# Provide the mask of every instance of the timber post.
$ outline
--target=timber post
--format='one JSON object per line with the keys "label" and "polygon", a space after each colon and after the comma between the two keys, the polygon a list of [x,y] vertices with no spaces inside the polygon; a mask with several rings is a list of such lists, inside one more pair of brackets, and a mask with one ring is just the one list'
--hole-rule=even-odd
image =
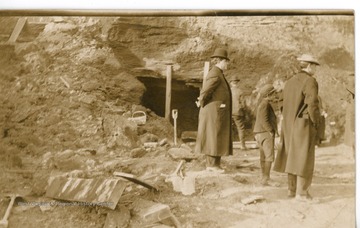
{"label": "timber post", "polygon": [[171,117],[170,113],[171,109],[171,90],[172,72],[172,65],[167,65],[166,76],[166,84],[165,107],[165,118],[169,120],[170,120]]}

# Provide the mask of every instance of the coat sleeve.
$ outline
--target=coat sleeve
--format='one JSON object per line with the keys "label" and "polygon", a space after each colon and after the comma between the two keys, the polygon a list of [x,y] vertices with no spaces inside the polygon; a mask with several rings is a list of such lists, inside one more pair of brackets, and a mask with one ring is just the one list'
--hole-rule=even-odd
{"label": "coat sleeve", "polygon": [[207,103],[211,98],[213,93],[217,87],[220,83],[220,79],[218,75],[214,71],[210,71],[206,78],[204,85],[200,93],[199,100],[201,105],[203,106],[207,104]]}
{"label": "coat sleeve", "polygon": [[257,120],[258,118],[260,122],[261,120],[261,125],[262,129],[266,130],[268,132],[274,132],[274,130],[270,122],[271,121],[270,118],[268,109],[270,104],[266,102],[261,102],[258,108],[257,113]]}
{"label": "coat sleeve", "polygon": [[308,113],[311,120],[314,124],[315,126],[319,126],[320,116],[319,104],[318,93],[318,84],[315,78],[311,77],[306,83],[304,87],[303,93],[305,97],[304,102],[307,106]]}

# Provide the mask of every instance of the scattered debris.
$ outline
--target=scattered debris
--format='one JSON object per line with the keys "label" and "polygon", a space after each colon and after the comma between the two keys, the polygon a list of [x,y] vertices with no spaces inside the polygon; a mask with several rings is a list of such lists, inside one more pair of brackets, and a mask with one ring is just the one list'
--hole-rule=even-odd
{"label": "scattered debris", "polygon": [[131,149],[130,156],[133,158],[140,158],[144,156],[147,152],[144,148],[136,148],[132,150]]}
{"label": "scattered debris", "polygon": [[130,212],[126,207],[122,206],[121,205],[117,211],[111,211],[107,213],[107,215],[104,226],[103,228],[115,228],[128,227],[131,217]]}
{"label": "scattered debris", "polygon": [[62,77],[60,76],[61,81],[62,81],[67,88],[70,88],[70,86],[68,82]]}
{"label": "scattered debris", "polygon": [[169,139],[166,138],[162,139],[161,142],[160,140],[158,144],[160,145],[158,146],[164,146],[168,144],[168,140]]}
{"label": "scattered debris", "polygon": [[197,131],[183,131],[181,135],[181,138],[183,142],[187,142],[196,141],[197,135]]}
{"label": "scattered debris", "polygon": [[242,184],[248,184],[249,182],[247,178],[237,175],[233,177],[233,179]]}
{"label": "scattered debris", "polygon": [[125,173],[121,172],[114,172],[113,175],[116,176],[124,178],[135,183],[143,186],[147,188],[156,192],[160,191],[155,187],[139,179],[132,174]]}
{"label": "scattered debris", "polygon": [[236,168],[260,168],[258,167],[253,163],[249,162],[250,163],[243,163],[236,165]]}
{"label": "scattered debris", "polygon": [[43,204],[39,205],[41,211],[43,212],[48,211],[53,209],[53,208],[50,203],[45,203],[47,204]]}
{"label": "scattered debris", "polygon": [[50,177],[48,182],[48,186],[46,192],[46,197],[63,200],[69,201],[73,201],[82,202],[87,205],[102,206],[108,207],[114,210],[126,186],[125,183],[118,179],[106,179],[102,178],[94,179],[67,178],[63,177]]}
{"label": "scattered debris", "polygon": [[247,198],[241,200],[241,203],[245,204],[243,205],[253,204],[253,203],[255,204],[264,200],[266,199],[261,195],[254,195],[252,196],[251,196]]}
{"label": "scattered debris", "polygon": [[177,160],[190,160],[197,159],[198,157],[198,155],[193,153],[187,149],[181,148],[170,148],[168,151],[168,153],[172,159]]}
{"label": "scattered debris", "polygon": [[156,142],[145,142],[144,145],[145,148],[154,148],[159,144]]}
{"label": "scattered debris", "polygon": [[179,147],[192,152],[193,151],[191,147],[188,145],[184,143],[180,145],[181,146]]}
{"label": "scattered debris", "polygon": [[[257,149],[259,148],[256,141],[246,141],[245,144],[246,148],[251,149]],[[238,141],[234,141],[233,144],[233,148],[238,149],[242,148],[241,147],[241,143]]]}
{"label": "scattered debris", "polygon": [[141,218],[143,223],[150,224],[163,221],[164,220],[170,218],[174,224],[177,228],[181,227],[181,223],[179,221],[172,213],[169,206],[164,204],[152,202],[153,201],[149,201],[142,199],[137,199],[132,205],[133,209],[133,213]]}

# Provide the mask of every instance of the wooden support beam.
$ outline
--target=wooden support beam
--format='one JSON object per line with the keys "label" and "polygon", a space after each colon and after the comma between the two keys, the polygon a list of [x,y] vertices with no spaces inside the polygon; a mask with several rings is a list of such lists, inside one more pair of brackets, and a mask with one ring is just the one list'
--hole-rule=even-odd
{"label": "wooden support beam", "polygon": [[166,97],[165,106],[165,118],[169,120],[170,122],[171,114],[170,116],[171,106],[171,89],[172,71],[172,67],[171,65],[167,65],[166,76],[166,94],[165,99]]}
{"label": "wooden support beam", "polygon": [[202,84],[203,86],[207,75],[209,71],[210,66],[210,62],[206,61],[208,62],[205,62],[204,67],[203,78],[203,82]]}
{"label": "wooden support beam", "polygon": [[17,24],[16,24],[14,29],[8,41],[10,43],[15,43],[18,38],[27,21],[27,18],[26,17],[22,17],[18,19]]}

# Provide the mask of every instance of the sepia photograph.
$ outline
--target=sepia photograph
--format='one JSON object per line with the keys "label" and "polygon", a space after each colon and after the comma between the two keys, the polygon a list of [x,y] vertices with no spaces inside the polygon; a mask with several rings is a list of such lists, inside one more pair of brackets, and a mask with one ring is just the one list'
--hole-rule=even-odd
{"label": "sepia photograph", "polygon": [[278,227],[351,228],[356,226],[355,77],[355,10],[174,10],[15,10],[0,10],[0,228],[22,227],[171,228],[226,228],[249,227],[274,228]]}

